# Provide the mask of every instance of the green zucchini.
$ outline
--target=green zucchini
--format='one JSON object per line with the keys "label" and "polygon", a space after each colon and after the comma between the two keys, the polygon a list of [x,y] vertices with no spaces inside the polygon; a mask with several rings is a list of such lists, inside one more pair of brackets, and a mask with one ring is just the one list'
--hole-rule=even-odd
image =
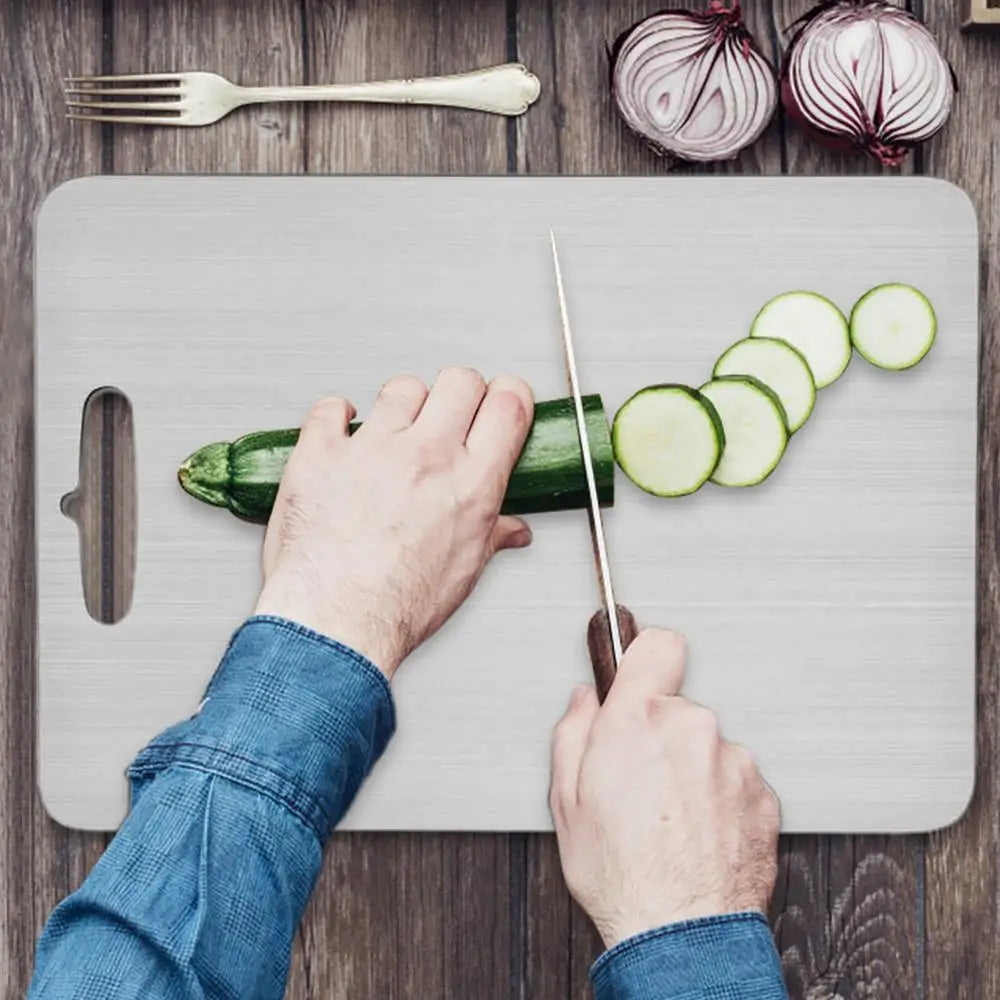
{"label": "green zucchini", "polygon": [[[252,432],[232,442],[218,442],[204,446],[188,457],[178,471],[178,479],[185,492],[209,504],[225,508],[240,517],[260,524],[267,521],[276,496],[283,469],[299,437],[299,429]],[[515,514],[587,508],[589,504],[586,479],[572,398],[537,402],[532,427],[509,481],[501,512]],[[614,505],[614,460],[609,427],[600,395],[582,397],[598,496],[602,506]],[[361,424],[351,424],[352,433]]]}
{"label": "green zucchini", "polygon": [[836,305],[824,296],[808,291],[794,291],[776,296],[764,305],[752,323],[750,337],[777,339],[788,343],[803,356],[809,367],[817,390],[830,385],[842,375],[851,358],[852,350],[847,320]]}
{"label": "green zucchini", "polygon": [[935,339],[937,328],[935,312],[929,300],[918,290],[910,285],[895,283],[877,286],[861,297],[853,308],[850,318],[850,334],[853,345],[866,360],[879,367],[890,370],[904,370],[917,364],[929,351]]}
{"label": "green zucchini", "polygon": [[725,442],[722,424],[713,404],[692,387],[676,384],[660,384],[641,389],[624,403],[614,418],[612,436],[617,461],[628,477],[643,490],[656,496],[677,497],[691,494],[700,488],[714,472],[720,460]]}
{"label": "green zucchini", "polygon": [[726,487],[749,487],[763,482],[777,466],[785,450],[789,436],[787,417],[779,398],[772,389],[752,376],[724,375],[713,379],[698,390],[714,405],[721,420],[725,436],[725,444],[721,458],[711,477],[712,482]]}

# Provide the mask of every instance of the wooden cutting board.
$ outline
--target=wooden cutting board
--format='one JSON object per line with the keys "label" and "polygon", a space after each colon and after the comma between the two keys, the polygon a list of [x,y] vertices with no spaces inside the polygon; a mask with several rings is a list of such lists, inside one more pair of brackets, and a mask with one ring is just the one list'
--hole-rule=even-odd
{"label": "wooden cutting board", "polygon": [[[932,353],[909,373],[880,372],[856,355],[842,380],[825,390],[774,476],[756,490],[705,489],[690,498],[658,501],[620,476],[607,528],[618,593],[643,622],[672,626],[690,639],[687,694],[716,708],[726,734],[752,748],[782,801],[786,831],[898,831],[938,828],[961,814],[973,787],[978,250],[975,212],[960,189],[930,179],[237,177],[83,178],[56,189],[41,210],[37,235],[37,394],[40,791],[51,816],[73,827],[113,829],[126,813],[124,768],[146,739],[193,711],[232,631],[254,605],[262,530],[186,497],[174,480],[178,463],[199,445],[257,429],[296,425],[310,402],[326,393],[347,394],[363,416],[382,380],[403,369],[429,379],[445,363],[521,373],[542,399],[566,395],[547,230],[557,230],[584,391],[602,392],[609,415],[639,386],[658,381],[704,382],[721,351],[746,333],[756,310],[772,295],[799,287],[819,290],[847,309],[865,289],[885,281],[913,282],[934,301],[941,329]],[[469,603],[397,674],[398,734],[344,823],[350,828],[540,830],[551,827],[546,805],[549,736],[574,684],[589,679],[584,626],[598,602],[585,514],[536,515],[532,549],[498,556]],[[118,625],[98,625],[84,610],[76,526],[60,513],[59,500],[76,482],[82,407],[88,392],[116,385],[133,403],[138,473],[138,562],[133,607]]]}

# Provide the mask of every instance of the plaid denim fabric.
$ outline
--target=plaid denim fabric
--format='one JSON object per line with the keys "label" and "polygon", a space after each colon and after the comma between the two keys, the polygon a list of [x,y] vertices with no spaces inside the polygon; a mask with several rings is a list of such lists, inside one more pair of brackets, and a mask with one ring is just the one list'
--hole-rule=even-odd
{"label": "plaid denim fabric", "polygon": [[596,1000],[787,1000],[780,961],[766,919],[759,913],[745,912],[690,920],[669,925],[626,939],[602,955],[591,968],[591,978]]}
{"label": "plaid denim fabric", "polygon": [[284,992],[292,937],[320,868],[323,844],[389,740],[396,724],[392,699],[385,677],[358,653],[289,621],[261,616],[250,619],[234,636],[196,715],[164,732],[140,753],[130,770],[133,810],[83,885],[54,910],[40,939],[29,997],[48,1000],[178,1000],[192,998],[280,998]]}
{"label": "plaid denim fabric", "polygon": [[[292,938],[321,865],[323,844],[392,735],[395,725],[393,700],[383,674],[356,652],[284,619],[259,616],[249,620],[233,638],[197,714],[166,731],[141,752],[129,771],[133,790],[132,811],[84,884],[53,911],[40,940],[29,1000],[278,1000],[284,993]],[[759,915],[743,914],[672,925],[629,939],[602,955],[591,971],[597,1000],[784,1000],[780,965],[765,921]]]}

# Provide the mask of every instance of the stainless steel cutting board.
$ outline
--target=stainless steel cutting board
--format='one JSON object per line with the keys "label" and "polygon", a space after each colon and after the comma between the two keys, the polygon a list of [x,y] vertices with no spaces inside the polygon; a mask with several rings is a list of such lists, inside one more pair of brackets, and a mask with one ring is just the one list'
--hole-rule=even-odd
{"label": "stainless steel cutting board", "polygon": [[[939,827],[961,814],[973,786],[978,229],[970,203],[960,190],[932,179],[650,178],[99,177],[57,188],[41,210],[37,236],[37,398],[40,789],[50,814],[71,827],[114,828],[126,812],[125,766],[146,739],[194,710],[224,645],[255,599],[261,530],[189,498],[175,483],[176,466],[195,447],[257,429],[296,425],[312,400],[329,392],[349,395],[363,416],[382,380],[403,369],[429,379],[445,363],[521,373],[541,398],[566,395],[547,230],[558,235],[584,390],[602,393],[609,415],[637,388],[655,381],[704,382],[721,350],[745,334],[756,311],[773,294],[802,287],[821,291],[847,309],[865,289],[885,281],[913,282],[934,301],[941,328],[930,356],[909,373],[880,372],[856,355],[842,380],[826,389],[774,475],[758,489],[728,490],[710,485],[685,500],[659,500],[641,493],[621,474],[607,527],[618,593],[643,622],[672,626],[690,639],[687,694],[718,709],[725,733],[751,747],[782,800],[785,829],[800,831],[902,831]],[[585,514],[536,515],[532,549],[498,556],[467,606],[397,674],[398,734],[343,825],[355,828],[547,830],[548,741],[573,685],[589,678],[584,626],[598,603]],[[90,389],[117,385],[133,405],[138,469],[138,566],[132,612],[113,627],[91,621],[83,604],[76,526],[59,512],[60,497],[76,483],[82,405]]]}

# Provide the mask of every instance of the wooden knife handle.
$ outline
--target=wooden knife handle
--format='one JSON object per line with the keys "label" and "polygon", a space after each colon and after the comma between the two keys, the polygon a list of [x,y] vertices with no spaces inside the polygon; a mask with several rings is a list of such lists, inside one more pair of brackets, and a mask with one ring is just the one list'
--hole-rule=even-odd
{"label": "wooden knife handle", "polygon": [[[614,661],[608,616],[606,609],[601,609],[592,616],[588,625],[587,640],[599,700],[602,704],[614,680],[616,670]],[[620,603],[617,607],[617,616],[623,651],[634,640],[638,633],[638,626],[632,613]]]}

